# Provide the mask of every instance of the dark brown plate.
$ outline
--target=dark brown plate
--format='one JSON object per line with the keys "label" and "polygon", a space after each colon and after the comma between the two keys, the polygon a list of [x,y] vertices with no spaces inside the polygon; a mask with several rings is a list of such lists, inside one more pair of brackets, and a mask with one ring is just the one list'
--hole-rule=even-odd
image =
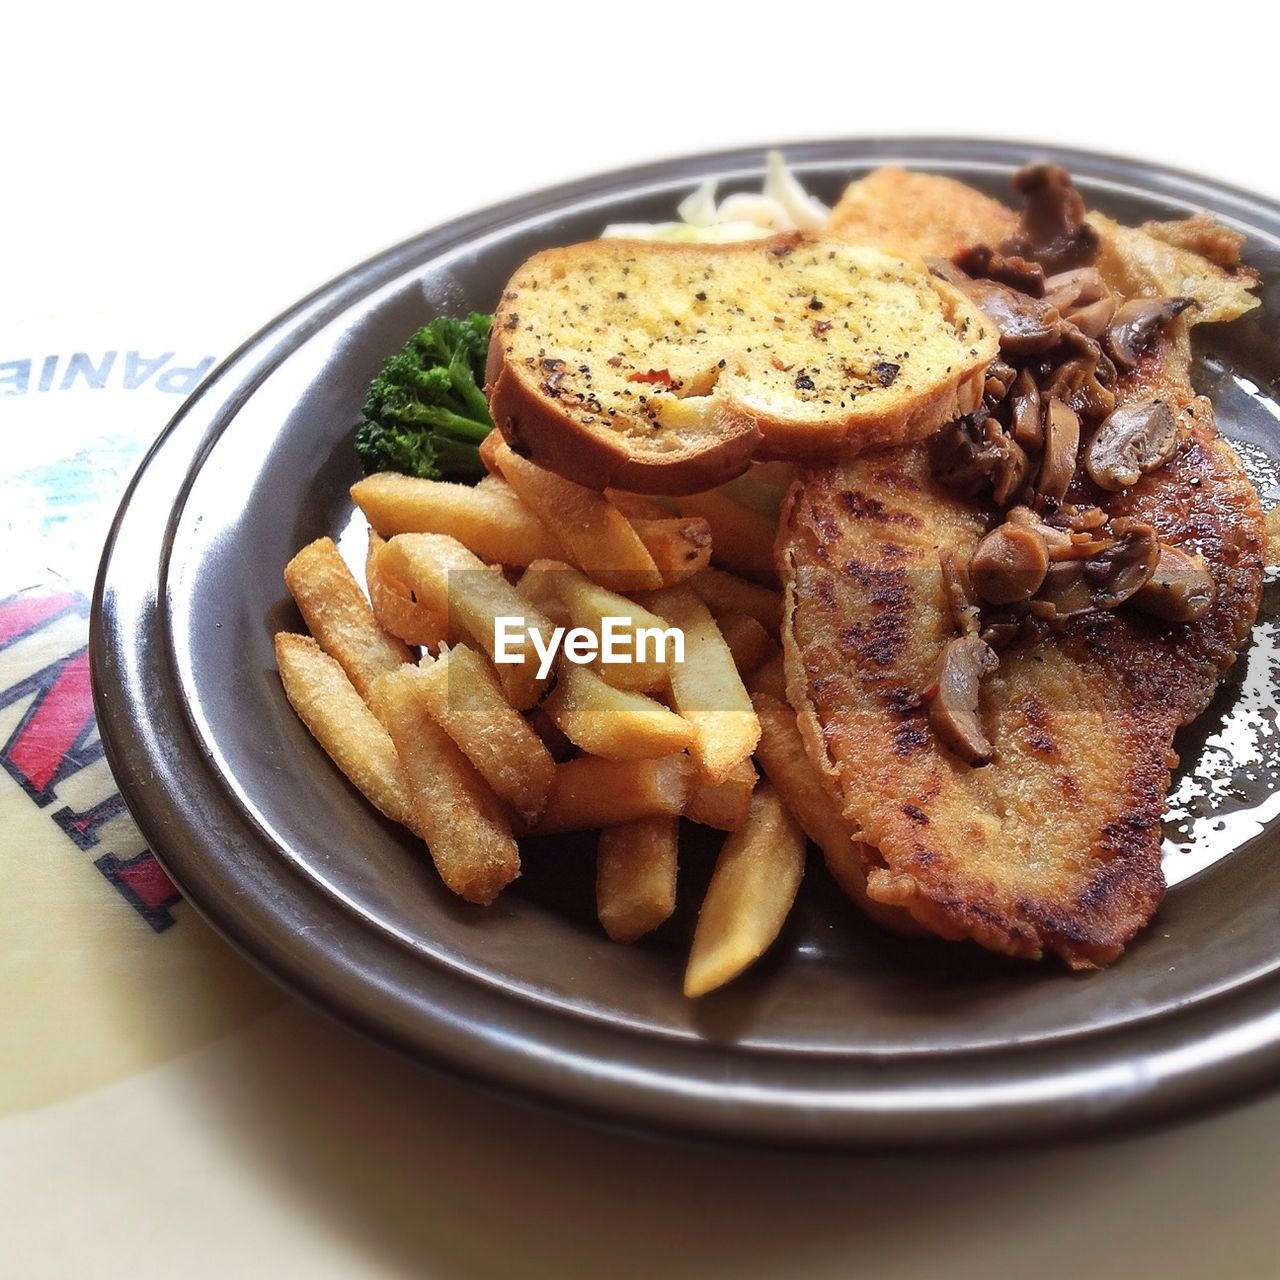
{"label": "dark brown plate", "polygon": [[[792,918],[767,959],[743,979],[697,1004],[680,997],[682,961],[715,844],[695,841],[684,858],[679,915],[642,946],[608,944],[593,919],[591,842],[549,841],[526,850],[524,878],[487,912],[456,901],[441,887],[419,844],[375,815],[325,758],[287,706],[274,669],[271,633],[301,625],[282,587],[280,568],[299,546],[322,534],[359,536],[346,490],[357,474],[350,442],[364,387],[386,353],[435,312],[491,308],[510,271],[537,248],[593,237],[607,221],[669,219],[678,199],[706,175],[758,187],[762,153],[746,151],[676,161],[561,187],[476,214],[389,251],[308,298],[229,358],[186,405],[153,449],[123,503],[104,556],[94,607],[92,653],[97,712],[110,763],[143,832],[187,896],[229,938],[288,986],[380,1039],[474,1081],[633,1125],[748,1139],[838,1147],[1022,1138],[1151,1120],[1273,1081],[1280,1070],[1280,838],[1277,834],[1274,587],[1253,641],[1209,712],[1184,735],[1165,865],[1173,886],[1156,920],[1114,968],[1088,976],[1010,963],[972,948],[894,940],[865,923],[813,863]],[[850,178],[889,161],[950,173],[1003,196],[1010,172],[1034,154],[1068,165],[1091,204],[1127,222],[1208,208],[1249,234],[1248,261],[1263,273],[1262,311],[1203,337],[1197,374],[1266,493],[1275,483],[1280,355],[1280,206],[1182,174],[1103,156],[1000,143],[920,141],[834,142],[785,149],[804,182],[831,201]]]}

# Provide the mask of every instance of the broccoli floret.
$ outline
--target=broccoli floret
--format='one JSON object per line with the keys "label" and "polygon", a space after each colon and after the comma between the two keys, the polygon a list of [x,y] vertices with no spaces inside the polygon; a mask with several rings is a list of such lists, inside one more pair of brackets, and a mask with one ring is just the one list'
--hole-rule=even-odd
{"label": "broccoli floret", "polygon": [[370,385],[364,405],[364,417],[355,435],[355,449],[366,474],[389,470],[435,480],[447,476],[470,478],[484,474],[477,447],[493,428],[482,386],[492,316],[475,312],[464,319],[442,316],[417,331],[400,352],[390,357]]}

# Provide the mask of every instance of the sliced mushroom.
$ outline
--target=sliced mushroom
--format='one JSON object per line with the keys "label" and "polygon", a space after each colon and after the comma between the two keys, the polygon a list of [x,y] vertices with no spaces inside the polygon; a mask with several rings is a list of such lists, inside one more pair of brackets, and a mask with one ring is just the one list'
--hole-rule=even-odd
{"label": "sliced mushroom", "polygon": [[1020,607],[1008,608],[987,612],[984,618],[984,624],[979,634],[981,639],[996,652],[1002,651],[1014,642],[1023,630],[1029,615],[1025,605]]}
{"label": "sliced mushroom", "polygon": [[1031,611],[1045,620],[1061,621],[1087,613],[1115,608],[1136,594],[1152,576],[1160,557],[1159,543],[1151,526],[1130,518],[1120,518],[1111,522],[1111,537],[1094,540],[1086,558],[1056,560],[1051,564],[1039,593],[1031,603]]}
{"label": "sliced mushroom", "polygon": [[1132,597],[1131,602],[1137,608],[1169,621],[1189,623],[1200,620],[1212,605],[1217,591],[1207,563],[1202,556],[1190,554],[1166,544],[1159,544],[1159,560],[1150,578]]}
{"label": "sliced mushroom", "polygon": [[1083,200],[1073,186],[1066,170],[1054,164],[1037,164],[1024,167],[1013,177],[1013,185],[1026,197],[1020,229],[1000,245],[1001,254],[1027,257],[1039,263],[1051,274],[1090,265],[1096,257],[1100,241],[1096,231],[1084,220],[1085,208]]}
{"label": "sliced mushroom", "polygon": [[1098,361],[1092,355],[1082,354],[1057,366],[1044,380],[1040,393],[1046,398],[1056,398],[1067,404],[1079,415],[1094,418],[1104,417],[1115,408],[1115,394],[1098,379]]}
{"label": "sliced mushroom", "polygon": [[1029,480],[1032,467],[1028,456],[1012,437],[999,430],[998,424],[992,418],[990,435],[998,442],[999,459],[992,475],[992,499],[998,506],[1004,507],[1022,490]]}
{"label": "sliced mushroom", "polygon": [[1045,541],[1035,528],[1006,522],[990,532],[982,539],[970,561],[969,573],[973,588],[983,600],[996,605],[1015,605],[1029,600],[1042,585],[1049,566],[1049,556]]}
{"label": "sliced mushroom", "polygon": [[1002,256],[995,262],[989,273],[990,277],[1008,285],[1017,290],[1036,298],[1043,298],[1045,287],[1045,272],[1040,264],[1018,256]]}
{"label": "sliced mushroom", "polygon": [[1031,529],[1044,541],[1050,560],[1059,558],[1072,549],[1073,543],[1072,534],[1066,529],[1054,527],[1045,522],[1027,506],[1014,506],[1008,512],[1006,518],[1008,524]]}
{"label": "sliced mushroom", "polygon": [[929,699],[929,716],[931,725],[941,741],[970,765],[988,764],[994,751],[977,715],[982,679],[998,669],[999,659],[990,647],[975,635],[963,635],[948,642],[940,656],[934,680],[926,694]]}
{"label": "sliced mushroom", "polygon": [[1106,346],[1111,357],[1119,368],[1126,371],[1135,368],[1141,356],[1159,331],[1170,321],[1191,305],[1193,300],[1186,297],[1139,297],[1127,301],[1118,308],[1106,332]]}
{"label": "sliced mushroom", "polygon": [[1075,472],[1080,434],[1080,419],[1076,412],[1060,399],[1050,398],[1046,406],[1044,420],[1044,450],[1040,473],[1037,482],[1037,491],[1046,498],[1059,502],[1064,498]]}
{"label": "sliced mushroom", "polygon": [[931,275],[946,281],[956,287],[963,289],[971,282],[971,278],[948,258],[930,255],[923,259]]}
{"label": "sliced mushroom", "polygon": [[1045,282],[1045,299],[1063,313],[1074,307],[1089,305],[1103,298],[1111,296],[1111,290],[1096,267],[1085,267],[1048,276]]}
{"label": "sliced mushroom", "polygon": [[1107,296],[1085,305],[1075,307],[1063,313],[1064,319],[1091,338],[1099,339],[1104,335],[1116,312],[1117,306],[1113,297]]}
{"label": "sliced mushroom", "polygon": [[946,486],[967,497],[977,497],[987,486],[997,461],[994,451],[986,444],[982,423],[976,420],[976,414],[954,422],[933,437],[929,445],[932,471]]}
{"label": "sliced mushroom", "polygon": [[1112,412],[1101,424],[1084,453],[1085,469],[1094,483],[1104,490],[1116,492],[1135,485],[1140,477],[1162,467],[1178,449],[1177,422],[1168,406],[1161,400],[1148,400],[1124,405]]}
{"label": "sliced mushroom", "polygon": [[1076,532],[1068,534],[1065,545],[1054,545],[1050,552],[1050,561],[1055,564],[1069,562],[1079,564],[1099,555],[1113,543],[1104,533],[1094,537],[1091,533]]}
{"label": "sliced mushroom", "polygon": [[1009,392],[1012,433],[1015,440],[1023,449],[1039,449],[1043,442],[1043,429],[1041,399],[1035,379],[1028,370],[1022,369]]}
{"label": "sliced mushroom", "polygon": [[1036,298],[1042,297],[1045,292],[1045,272],[1039,264],[1017,256],[1004,256],[984,244],[966,249],[954,258],[955,265],[972,277],[991,279]]}
{"label": "sliced mushroom", "polygon": [[1058,312],[1043,302],[992,280],[969,280],[961,286],[971,301],[983,311],[999,331],[1001,352],[1007,356],[1023,357],[1051,349],[1059,341],[1061,324]]}
{"label": "sliced mushroom", "polygon": [[978,497],[989,485],[996,501],[1003,506],[1024,486],[1030,474],[1031,464],[1026,454],[993,418],[976,414],[956,422],[935,437],[931,447],[931,460],[934,473],[949,487],[968,497]]}
{"label": "sliced mushroom", "polygon": [[948,548],[940,554],[941,576],[949,610],[956,628],[960,634],[977,634],[979,610],[967,570],[954,551]]}
{"label": "sliced mushroom", "polygon": [[[1110,389],[1116,378],[1116,366],[1105,353],[1100,343],[1073,324],[1064,320],[1061,329],[1061,347],[1053,355],[1057,357],[1056,367],[1045,374],[1041,387],[1042,395],[1055,394],[1068,401],[1077,412],[1089,416],[1104,416],[1115,407],[1114,393]],[[1062,381],[1062,390],[1055,389],[1053,383]]]}
{"label": "sliced mushroom", "polygon": [[1058,309],[1064,319],[1090,338],[1096,340],[1103,336],[1116,311],[1116,299],[1097,268],[1086,267],[1052,276],[1046,282],[1045,300]]}
{"label": "sliced mushroom", "polygon": [[1096,606],[1083,574],[1083,562],[1076,560],[1059,560],[1051,564],[1038,596],[1031,601],[1030,609],[1035,616],[1044,620],[1058,622],[1096,611]]}
{"label": "sliced mushroom", "polygon": [[1006,398],[1017,376],[1017,371],[1002,360],[996,360],[987,369],[984,391],[984,403],[992,410]]}
{"label": "sliced mushroom", "polygon": [[1111,545],[1097,555],[1088,558],[1083,563],[1085,577],[1103,608],[1112,608],[1129,598],[1150,578],[1159,560],[1159,545],[1151,525],[1130,517],[1122,517],[1110,521]]}
{"label": "sliced mushroom", "polygon": [[1103,509],[1092,505],[1084,506],[1073,504],[1064,504],[1048,518],[1048,523],[1060,530],[1068,530],[1074,533],[1094,533],[1107,523],[1108,515]]}

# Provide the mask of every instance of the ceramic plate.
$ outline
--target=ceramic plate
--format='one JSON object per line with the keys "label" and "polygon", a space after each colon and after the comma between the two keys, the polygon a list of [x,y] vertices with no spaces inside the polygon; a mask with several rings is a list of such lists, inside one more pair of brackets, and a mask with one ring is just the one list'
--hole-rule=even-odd
{"label": "ceramic plate", "polygon": [[[433,230],[366,263],[305,300],[242,347],[202,386],[158,441],[126,496],[105,552],[94,608],[92,654],[97,712],[110,763],[139,825],[185,895],[234,943],[292,989],[382,1041],[475,1082],[630,1125],[767,1142],[843,1147],[1032,1138],[1163,1118],[1272,1082],[1280,1071],[1280,846],[1275,683],[1276,587],[1269,587],[1256,634],[1208,712],[1181,737],[1165,851],[1170,892],[1157,917],[1114,968],[1088,975],[1006,961],[973,948],[898,940],[875,931],[840,895],[815,859],[787,927],[766,959],[740,981],[696,1004],[680,997],[681,968],[716,842],[693,838],[682,856],[679,912],[647,941],[629,948],[608,943],[594,920],[592,841],[576,838],[529,843],[523,877],[488,911],[464,905],[441,887],[420,844],[377,816],[329,763],[286,704],[274,667],[271,634],[302,625],[282,586],[281,567],[303,543],[328,533],[358,562],[364,535],[347,493],[358,472],[351,445],[365,386],[386,354],[435,313],[492,308],[509,273],[536,249],[595,237],[607,221],[664,220],[695,183],[715,175],[726,189],[759,189],[763,153],[745,150],[632,169],[525,197]],[[1008,200],[1008,175],[1031,156],[1066,164],[1090,205],[1129,223],[1208,209],[1248,234],[1247,261],[1263,274],[1262,309],[1230,327],[1198,329],[1196,378],[1269,501],[1280,456],[1280,206],[1194,177],[1130,161],[1032,146],[901,139],[788,146],[785,154],[807,187],[832,202],[850,179],[887,162],[950,174]]]}

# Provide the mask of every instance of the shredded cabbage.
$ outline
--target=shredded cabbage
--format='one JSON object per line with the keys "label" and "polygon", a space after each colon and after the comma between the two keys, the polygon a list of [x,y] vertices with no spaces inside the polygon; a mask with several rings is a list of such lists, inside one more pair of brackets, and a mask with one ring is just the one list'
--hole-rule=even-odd
{"label": "shredded cabbage", "polygon": [[818,230],[824,226],[830,213],[829,208],[806,192],[800,183],[788,169],[781,152],[771,150],[766,157],[766,177],[764,185],[764,194],[775,201],[784,209],[796,228],[806,230]]}
{"label": "shredded cabbage", "polygon": [[830,209],[808,193],[787,168],[781,152],[771,151],[766,154],[766,174],[762,193],[733,193],[716,204],[717,182],[709,179],[684,198],[676,209],[679,221],[662,223],[616,223],[605,227],[602,238],[657,240],[687,243],[722,243],[762,238],[790,230],[817,230],[825,225]]}
{"label": "shredded cabbage", "polygon": [[683,200],[677,208],[677,215],[683,222],[696,227],[708,227],[717,220],[717,211],[715,197],[717,183],[709,179]]}

